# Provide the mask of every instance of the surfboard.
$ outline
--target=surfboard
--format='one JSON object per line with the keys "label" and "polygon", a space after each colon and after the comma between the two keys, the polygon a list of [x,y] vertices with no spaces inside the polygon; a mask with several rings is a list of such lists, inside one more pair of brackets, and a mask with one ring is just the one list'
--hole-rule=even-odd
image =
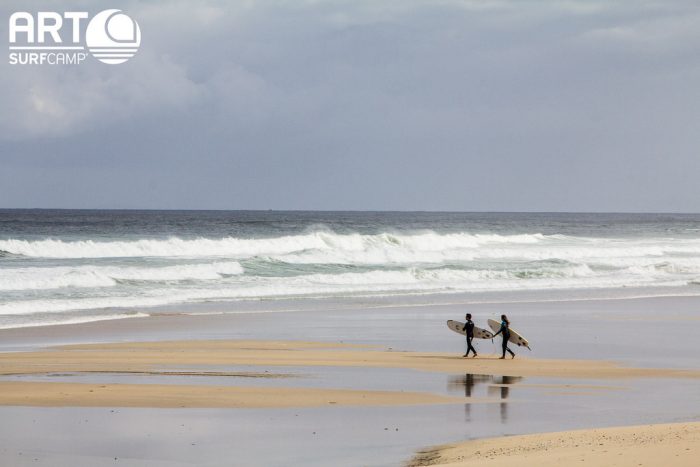
{"label": "surfboard", "polygon": [[[447,326],[453,331],[466,337],[466,331],[463,330],[465,323],[457,321],[451,320],[447,320]],[[490,331],[474,326],[474,337],[482,339],[492,339],[493,335]]]}
{"label": "surfboard", "polygon": [[[509,327],[510,335],[509,342],[516,344],[518,346],[523,346],[531,350],[529,346],[529,342],[521,335],[511,327]],[[495,334],[499,330],[501,325],[500,322],[492,319],[488,319],[488,324]]]}

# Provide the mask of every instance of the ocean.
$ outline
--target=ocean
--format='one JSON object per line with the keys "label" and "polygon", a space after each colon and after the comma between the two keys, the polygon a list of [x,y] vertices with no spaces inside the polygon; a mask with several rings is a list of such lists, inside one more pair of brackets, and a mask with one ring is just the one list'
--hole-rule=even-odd
{"label": "ocean", "polygon": [[177,312],[233,312],[275,309],[275,302],[302,304],[349,301],[365,307],[377,303],[400,303],[407,300],[438,301],[458,297],[463,301],[553,299],[680,295],[700,295],[700,214],[470,213],[391,212],[176,211],[64,210],[0,210],[0,328],[85,322],[109,319],[145,317],[153,314]]}

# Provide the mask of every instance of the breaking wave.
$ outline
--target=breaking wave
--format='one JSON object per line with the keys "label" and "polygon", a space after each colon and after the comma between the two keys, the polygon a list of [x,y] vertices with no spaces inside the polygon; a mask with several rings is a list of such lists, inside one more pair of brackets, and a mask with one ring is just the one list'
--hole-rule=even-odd
{"label": "breaking wave", "polygon": [[215,239],[202,238],[188,239],[173,237],[163,240],[149,239],[103,242],[89,240],[69,241],[50,239],[31,241],[16,239],[0,240],[0,249],[12,254],[38,258],[115,258],[138,257],[234,257],[243,258],[264,255],[280,255],[310,251],[356,253],[385,251],[389,260],[392,252],[404,251],[408,253],[427,252],[437,253],[452,250],[474,250],[486,245],[518,245],[538,243],[548,238],[542,234],[522,235],[477,235],[463,233],[447,234],[428,233],[411,235],[382,233],[377,235],[339,234],[324,232],[314,232],[309,234],[266,238],[249,239],[230,237]]}
{"label": "breaking wave", "polygon": [[383,233],[374,235],[340,234],[324,231],[299,235],[252,239],[229,237],[217,239],[200,238],[188,239],[173,237],[166,239],[142,239],[130,241],[67,241],[52,239],[32,241],[14,239],[0,240],[0,249],[8,254],[34,258],[84,259],[89,258],[142,258],[157,257],[180,258],[225,258],[240,259],[263,257],[288,263],[311,264],[374,264],[446,263],[452,261],[502,260],[537,261],[552,259],[575,262],[619,263],[629,265],[638,258],[674,256],[700,256],[700,239],[673,240],[665,239],[648,240],[602,239],[539,234],[501,235],[487,235],[463,233],[434,233],[401,234]]}
{"label": "breaking wave", "polygon": [[179,238],[119,240],[11,239],[0,240],[0,318],[65,313],[66,319],[84,319],[70,314],[79,310],[104,310],[94,316],[113,315],[115,309],[135,310],[147,307],[221,300],[380,295],[403,295],[421,293],[451,293],[640,287],[685,287],[700,284],[700,238],[595,238],[569,235],[441,233],[430,231],[373,234],[339,233],[324,230],[266,238]]}

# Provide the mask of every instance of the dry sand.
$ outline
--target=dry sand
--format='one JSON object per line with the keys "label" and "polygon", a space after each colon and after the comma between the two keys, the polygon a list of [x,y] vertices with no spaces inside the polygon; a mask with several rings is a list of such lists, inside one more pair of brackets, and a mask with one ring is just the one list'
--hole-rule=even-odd
{"label": "dry sand", "polygon": [[479,440],[439,447],[420,452],[409,465],[414,466],[434,465],[439,466],[501,467],[554,467],[578,465],[589,466],[615,466],[624,467],[657,466],[692,467],[700,465],[700,423],[681,423],[585,430],[517,436]]}

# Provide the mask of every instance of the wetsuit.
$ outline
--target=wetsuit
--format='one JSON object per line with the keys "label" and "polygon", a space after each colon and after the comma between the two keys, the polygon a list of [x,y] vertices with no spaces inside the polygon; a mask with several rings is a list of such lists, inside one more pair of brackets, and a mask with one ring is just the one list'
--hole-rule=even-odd
{"label": "wetsuit", "polygon": [[474,322],[468,319],[463,328],[464,331],[466,331],[466,339],[468,347],[465,356],[468,356],[470,351],[472,351],[476,357],[477,353],[475,349],[472,345],[472,341],[474,336]]}
{"label": "wetsuit", "polygon": [[514,357],[516,355],[507,346],[510,336],[510,332],[507,321],[502,321],[499,331],[494,334],[494,337],[498,335],[498,334],[502,334],[502,358],[505,358],[506,351],[510,353],[510,355]]}

